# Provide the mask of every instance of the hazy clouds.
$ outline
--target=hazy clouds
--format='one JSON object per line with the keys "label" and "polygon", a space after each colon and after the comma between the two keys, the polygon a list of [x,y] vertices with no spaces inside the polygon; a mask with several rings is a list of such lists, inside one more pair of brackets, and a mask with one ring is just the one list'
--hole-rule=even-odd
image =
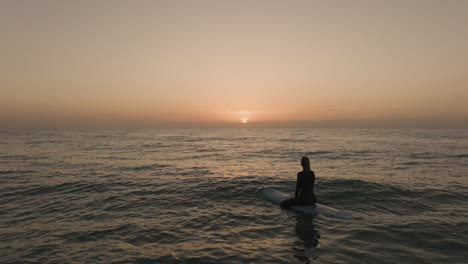
{"label": "hazy clouds", "polygon": [[434,120],[449,120],[453,123],[468,121],[468,33],[468,2],[464,1],[1,1],[0,6],[0,89],[0,125],[4,127],[21,126],[147,126],[237,122],[246,117],[253,123],[302,120],[362,120],[401,120]]}

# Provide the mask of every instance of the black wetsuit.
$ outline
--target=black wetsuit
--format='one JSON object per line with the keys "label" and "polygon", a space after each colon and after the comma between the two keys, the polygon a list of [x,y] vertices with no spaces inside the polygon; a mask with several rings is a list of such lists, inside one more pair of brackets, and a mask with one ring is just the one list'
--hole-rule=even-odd
{"label": "black wetsuit", "polygon": [[314,188],[315,179],[315,175],[313,171],[302,171],[298,173],[297,178],[295,194],[295,198],[305,201],[309,202],[314,203],[316,202],[316,198],[313,190]]}
{"label": "black wetsuit", "polygon": [[302,171],[298,173],[297,178],[296,184],[295,197],[284,201],[281,204],[282,207],[288,207],[292,205],[312,204],[317,202],[313,189],[314,189],[315,179],[315,175],[313,171]]}

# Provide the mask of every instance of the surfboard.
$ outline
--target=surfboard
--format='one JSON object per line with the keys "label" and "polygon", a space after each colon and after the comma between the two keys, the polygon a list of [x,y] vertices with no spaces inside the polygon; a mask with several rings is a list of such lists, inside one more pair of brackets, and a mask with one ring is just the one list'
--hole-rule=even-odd
{"label": "surfboard", "polygon": [[[291,206],[290,208],[294,210],[299,211],[306,213],[315,215],[320,214],[326,217],[341,219],[348,220],[353,220],[354,218],[349,214],[340,210],[330,207],[317,203],[318,204],[307,205],[303,205]],[[263,188],[262,191],[263,194],[267,199],[276,204],[280,204],[284,200],[292,198],[293,196],[277,190],[272,188]]]}

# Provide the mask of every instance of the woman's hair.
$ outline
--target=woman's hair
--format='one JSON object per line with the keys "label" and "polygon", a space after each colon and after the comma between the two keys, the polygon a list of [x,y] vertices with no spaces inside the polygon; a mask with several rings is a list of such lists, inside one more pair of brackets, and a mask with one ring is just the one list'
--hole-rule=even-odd
{"label": "woman's hair", "polygon": [[310,161],[308,157],[302,157],[301,162],[301,164],[304,170],[310,170]]}

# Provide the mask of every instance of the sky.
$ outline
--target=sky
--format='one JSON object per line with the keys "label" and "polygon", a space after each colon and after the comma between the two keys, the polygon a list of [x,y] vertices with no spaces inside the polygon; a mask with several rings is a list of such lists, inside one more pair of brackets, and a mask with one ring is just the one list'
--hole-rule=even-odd
{"label": "sky", "polygon": [[74,1],[68,0],[0,0],[0,128],[37,127],[104,127],[227,126],[295,126],[319,124],[343,124],[361,126],[374,122],[388,126],[407,124],[468,127],[468,1],[446,0],[338,1],[212,0],[123,1],[87,0]]}

